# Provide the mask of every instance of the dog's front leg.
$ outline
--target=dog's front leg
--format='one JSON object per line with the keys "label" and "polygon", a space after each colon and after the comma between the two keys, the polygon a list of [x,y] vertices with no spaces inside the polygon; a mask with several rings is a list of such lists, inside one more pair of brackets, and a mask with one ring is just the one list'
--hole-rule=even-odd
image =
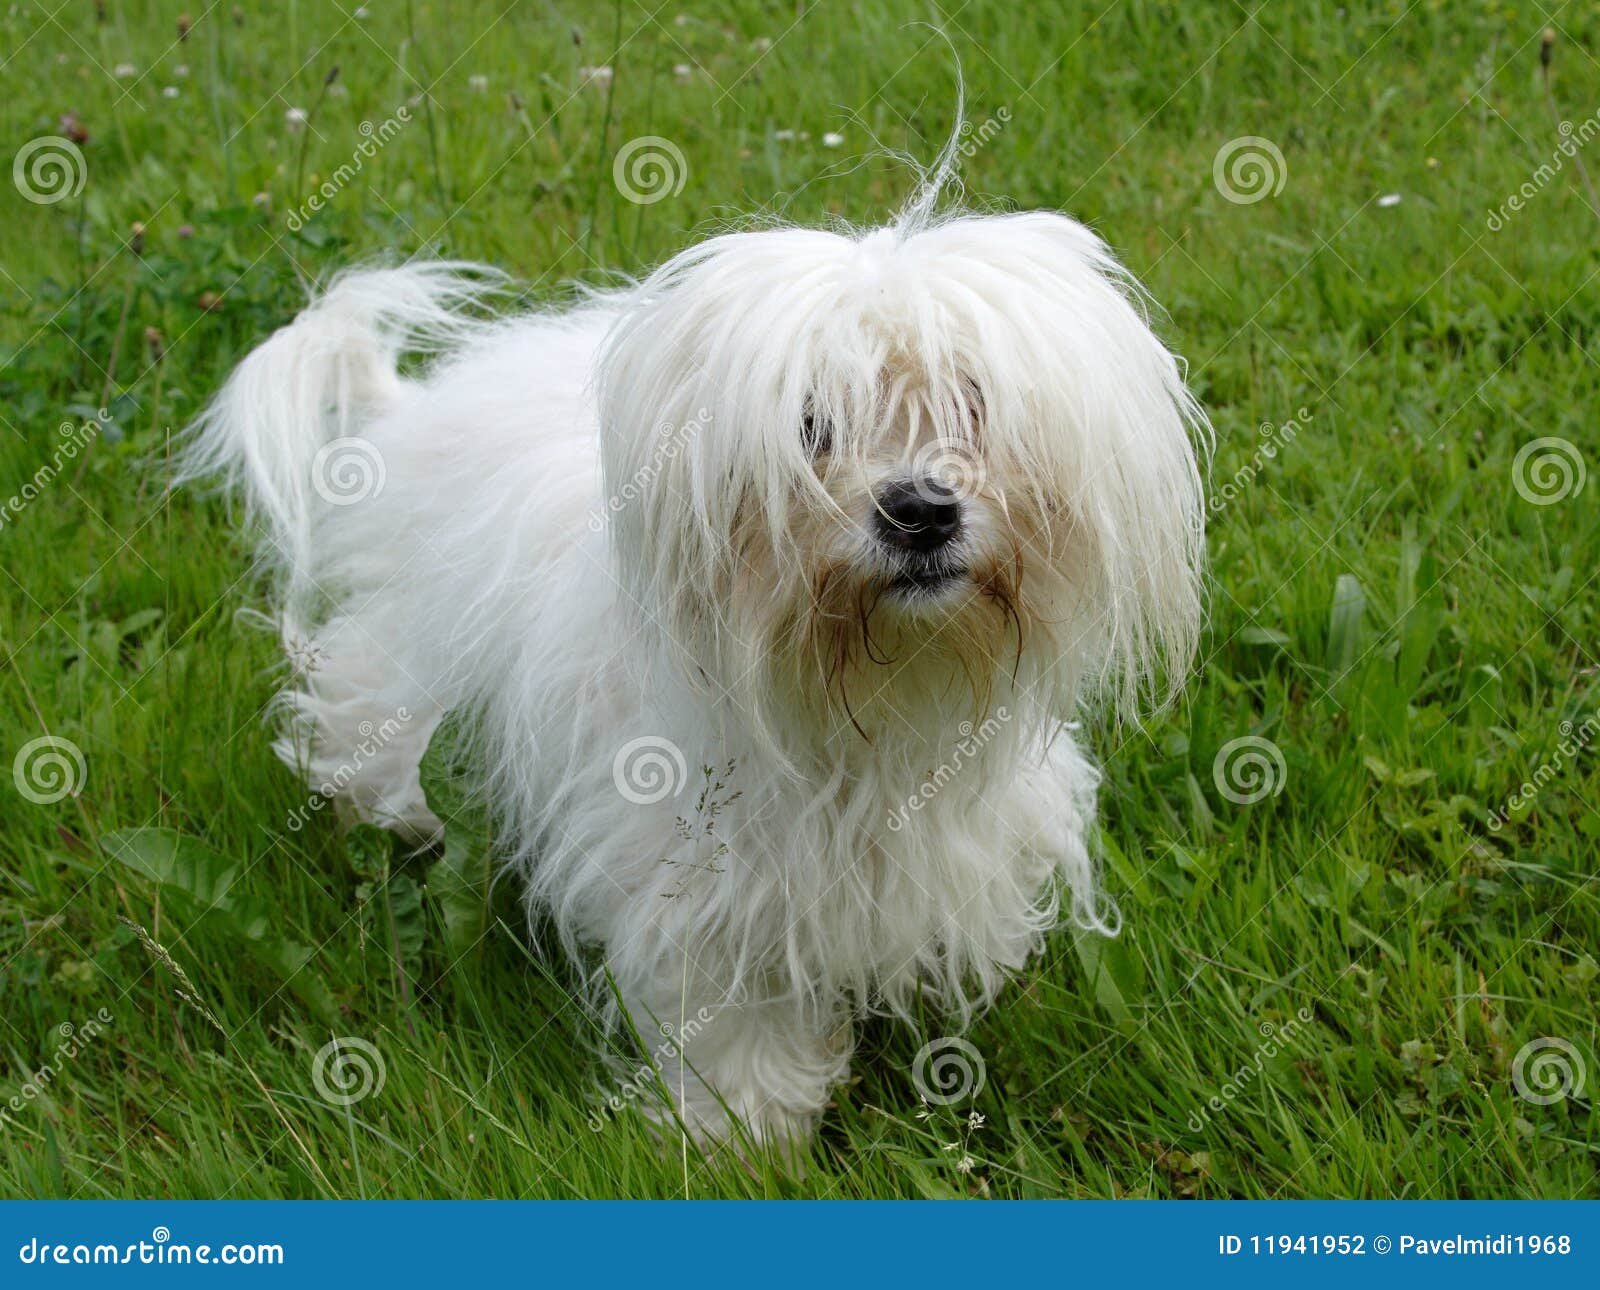
{"label": "dog's front leg", "polygon": [[769,973],[761,997],[748,997],[746,991],[715,987],[703,969],[686,981],[660,980],[623,995],[634,1029],[647,1048],[685,1126],[702,1142],[711,1143],[747,1136],[751,1142],[782,1147],[803,1141],[815,1126],[832,1088],[847,1075],[853,1040],[845,1010],[826,1011],[773,988]]}

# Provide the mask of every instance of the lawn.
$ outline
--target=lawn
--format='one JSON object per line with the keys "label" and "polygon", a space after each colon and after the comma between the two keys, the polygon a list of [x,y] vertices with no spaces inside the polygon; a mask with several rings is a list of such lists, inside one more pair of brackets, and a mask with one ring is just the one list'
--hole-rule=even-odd
{"label": "lawn", "polygon": [[[242,5],[42,1],[0,13],[0,115],[14,180],[0,195],[0,755],[0,1185],[7,1196],[1593,1197],[1600,1193],[1596,994],[1600,948],[1600,670],[1597,374],[1600,146],[1600,24],[1586,6],[1446,3],[834,3],[311,2]],[[969,1032],[965,1095],[924,1104],[917,1083],[949,1023],[868,1026],[855,1070],[804,1161],[714,1156],[655,1140],[603,1066],[570,967],[536,952],[511,915],[458,954],[436,868],[339,826],[269,754],[275,642],[247,613],[264,595],[235,516],[217,498],[165,491],[167,447],[245,351],[294,314],[308,282],[358,258],[444,254],[504,265],[537,301],[649,266],[708,231],[751,216],[874,221],[892,214],[953,128],[954,46],[967,84],[963,182],[971,204],[1066,210],[1099,230],[1150,288],[1218,433],[1211,483],[1209,624],[1192,684],[1171,712],[1093,735],[1105,772],[1102,853],[1126,926],[1112,942],[1062,934]]]}

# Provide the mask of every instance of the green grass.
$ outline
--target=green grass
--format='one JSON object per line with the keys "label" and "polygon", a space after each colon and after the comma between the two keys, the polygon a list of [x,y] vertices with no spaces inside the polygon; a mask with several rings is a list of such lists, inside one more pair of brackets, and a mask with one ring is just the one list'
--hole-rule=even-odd
{"label": "green grass", "polygon": [[[48,206],[0,189],[0,503],[59,456],[60,426],[105,407],[113,420],[0,524],[0,755],[49,732],[83,750],[82,794],[35,805],[0,776],[0,1186],[8,1196],[1596,1196],[1600,1154],[1596,1015],[1600,761],[1574,745],[1596,707],[1600,485],[1544,506],[1513,487],[1515,454],[1541,436],[1565,439],[1596,473],[1597,218],[1574,160],[1536,182],[1560,140],[1539,79],[1540,31],[1553,21],[1557,110],[1579,124],[1600,104],[1596,17],[1581,6],[1421,4],[820,4],[720,0],[664,9],[564,2],[375,4],[362,22],[331,2],[205,7],[179,44],[176,2],[56,6],[47,1],[0,14],[7,155],[74,112],[89,133],[83,193]],[[1212,520],[1211,628],[1187,699],[1146,729],[1099,733],[1108,878],[1127,920],[1120,940],[1079,944],[1065,933],[970,1033],[987,1073],[978,1097],[919,1118],[912,1057],[947,1026],[930,1016],[920,1032],[874,1024],[804,1166],[702,1159],[655,1143],[635,1116],[589,1128],[600,1070],[569,972],[503,929],[454,959],[427,881],[326,818],[285,829],[304,792],[268,753],[273,640],[238,617],[263,590],[221,505],[161,491],[163,448],[245,350],[292,314],[304,279],[378,252],[434,251],[500,262],[550,300],[567,280],[637,270],[744,213],[883,218],[912,182],[890,150],[930,159],[951,125],[952,59],[928,23],[943,23],[962,58],[972,122],[998,122],[964,167],[973,200],[1064,209],[1096,225],[1152,289],[1220,434],[1213,481],[1242,480]],[[612,155],[643,134],[670,138],[688,161],[683,191],[649,206],[624,201],[611,179]],[[1226,201],[1212,177],[1218,149],[1245,134],[1273,139],[1287,162],[1282,190],[1250,205]],[[345,1108],[318,1096],[313,1062],[334,1035],[363,1038],[383,1057],[382,1089]],[[1253,734],[1282,755],[1282,791],[1245,806],[1219,792],[1212,765],[1224,743]],[[202,838],[211,850],[163,882],[103,850],[111,832],[150,824]],[[1516,1055],[1540,1036],[1565,1042],[1587,1085],[1545,1105],[1518,1095]],[[298,236],[284,218],[424,85],[411,119]],[[105,1009],[104,1031],[58,1059],[61,1033]],[[1543,765],[1539,790],[1499,828],[1494,813]],[[1526,181],[1537,189],[1497,232],[1486,221]],[[603,63],[615,81],[580,89],[578,68]],[[158,961],[130,924],[164,947],[187,982]],[[1307,410],[1291,441],[1260,435]],[[288,129],[288,108],[314,109],[309,132]]]}

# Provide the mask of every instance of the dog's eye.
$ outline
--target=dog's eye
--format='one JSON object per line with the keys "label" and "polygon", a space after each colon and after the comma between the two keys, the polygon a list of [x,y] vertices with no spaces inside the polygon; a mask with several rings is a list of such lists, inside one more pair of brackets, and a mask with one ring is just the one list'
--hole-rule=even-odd
{"label": "dog's eye", "polygon": [[975,429],[983,425],[985,418],[985,403],[981,388],[969,377],[963,376],[960,381],[965,406],[965,410],[969,425]]}
{"label": "dog's eye", "polygon": [[802,445],[813,458],[823,456],[832,450],[832,434],[831,427],[826,418],[819,416],[808,408],[803,415],[801,430]]}

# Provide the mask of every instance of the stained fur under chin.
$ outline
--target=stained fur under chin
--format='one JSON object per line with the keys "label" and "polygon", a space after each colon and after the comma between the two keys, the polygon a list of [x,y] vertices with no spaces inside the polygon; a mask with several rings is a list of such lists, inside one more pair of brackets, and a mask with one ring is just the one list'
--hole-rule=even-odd
{"label": "stained fur under chin", "polygon": [[[1198,621],[1199,488],[1189,429],[1202,424],[1171,359],[1138,316],[1110,253],[1077,224],[1043,215],[845,236],[779,229],[697,246],[644,284],[556,313],[474,324],[462,312],[475,280],[442,266],[343,277],[296,322],[248,358],[199,423],[191,473],[220,472],[243,487],[280,575],[280,624],[297,673],[283,696],[279,754],[350,810],[422,841],[438,833],[416,766],[443,713],[464,712],[529,910],[595,965],[597,1011],[615,1024],[614,987],[640,1033],[707,1014],[680,1055],[684,1116],[713,1137],[727,1132],[724,1105],[760,1137],[790,1137],[811,1124],[848,1067],[850,1018],[864,1010],[909,1015],[920,998],[966,1020],[1062,921],[1109,931],[1116,916],[1098,893],[1090,847],[1097,779],[1067,722],[1095,689],[1122,696],[1187,656]],[[970,582],[925,603],[885,597],[871,491],[937,430],[984,454],[990,477],[964,501]],[[381,461],[381,485],[351,505],[311,486],[321,453],[350,435]],[[806,456],[802,417],[831,414],[833,467]],[[630,784],[626,752],[653,747],[670,782]],[[398,377],[396,356],[413,347],[444,351],[423,380]],[[877,380],[892,353],[898,395],[858,398],[848,382]]]}

